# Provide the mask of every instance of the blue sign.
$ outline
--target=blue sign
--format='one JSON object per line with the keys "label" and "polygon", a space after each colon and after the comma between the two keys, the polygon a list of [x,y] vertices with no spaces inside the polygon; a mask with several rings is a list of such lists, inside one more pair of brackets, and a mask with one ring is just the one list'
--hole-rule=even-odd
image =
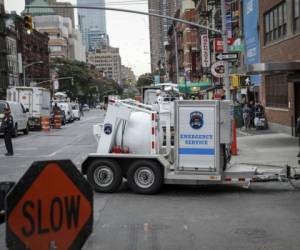
{"label": "blue sign", "polygon": [[110,135],[112,132],[112,124],[107,123],[107,124],[104,125],[104,132],[106,135]]}
{"label": "blue sign", "polygon": [[190,114],[190,126],[194,129],[198,129],[202,128],[204,123],[203,118],[203,113],[202,113],[198,111],[195,111]]}
{"label": "blue sign", "polygon": [[[244,0],[243,8],[244,18],[244,26],[245,48],[245,64],[254,64],[260,62],[260,45],[258,25],[259,25],[259,0]],[[250,80],[251,84],[260,85],[261,81],[261,75],[251,75]]]}

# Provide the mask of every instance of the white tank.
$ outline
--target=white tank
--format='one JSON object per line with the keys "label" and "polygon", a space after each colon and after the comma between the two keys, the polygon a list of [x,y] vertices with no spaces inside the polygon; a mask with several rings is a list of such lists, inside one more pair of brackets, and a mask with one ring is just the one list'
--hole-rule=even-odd
{"label": "white tank", "polygon": [[[129,121],[127,121],[126,127],[123,136],[123,145],[129,148],[130,153],[139,154],[150,154],[151,139],[151,135],[152,123],[150,114],[142,112],[132,112]],[[122,141],[122,122],[119,123],[116,139],[116,145],[121,145]]]}

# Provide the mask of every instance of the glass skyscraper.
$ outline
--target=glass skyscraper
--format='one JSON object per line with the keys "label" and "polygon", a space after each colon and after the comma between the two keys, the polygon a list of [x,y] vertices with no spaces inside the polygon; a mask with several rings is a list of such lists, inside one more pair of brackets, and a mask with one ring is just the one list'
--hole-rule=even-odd
{"label": "glass skyscraper", "polygon": [[[95,28],[101,31],[101,33],[102,33],[106,34],[106,14],[104,10],[79,9],[78,10],[78,20],[81,34],[84,42],[88,50],[89,41],[88,40],[89,36],[88,35],[90,29],[94,29]],[[101,7],[105,7],[105,0],[77,0],[77,5],[80,6]]]}

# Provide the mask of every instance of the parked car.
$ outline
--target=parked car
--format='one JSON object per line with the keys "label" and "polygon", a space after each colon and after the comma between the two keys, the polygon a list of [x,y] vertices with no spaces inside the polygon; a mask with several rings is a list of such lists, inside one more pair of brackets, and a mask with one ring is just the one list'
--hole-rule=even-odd
{"label": "parked car", "polygon": [[81,114],[80,110],[79,105],[78,103],[72,103],[72,110],[74,115],[74,119],[80,120],[81,118]]}
{"label": "parked car", "polygon": [[88,105],[86,104],[84,104],[82,108],[83,111],[90,111],[90,109]]}
{"label": "parked car", "polygon": [[[25,109],[23,105],[21,103],[2,100],[0,100],[0,126],[2,121],[4,117],[4,110],[5,108],[9,108],[11,110],[11,114],[13,118],[14,126],[13,133],[13,137],[14,137],[18,136],[18,132],[21,131],[25,134],[29,134],[29,131],[28,114],[27,116],[28,109]],[[0,131],[2,134],[3,132],[4,131]]]}

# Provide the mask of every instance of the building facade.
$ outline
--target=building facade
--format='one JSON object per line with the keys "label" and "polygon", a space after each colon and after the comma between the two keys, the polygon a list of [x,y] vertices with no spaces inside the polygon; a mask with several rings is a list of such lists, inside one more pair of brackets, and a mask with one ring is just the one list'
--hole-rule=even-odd
{"label": "building facade", "polygon": [[17,31],[13,22],[10,22],[10,19],[7,19],[6,24],[7,35],[6,38],[7,55],[8,71],[8,85],[11,86],[18,86],[19,84],[19,65],[18,61],[17,44]]}
{"label": "building facade", "polygon": [[[16,53],[9,52],[12,54],[11,59],[14,63],[14,70],[11,69],[12,72],[18,72],[19,78],[18,76],[19,81],[16,85],[25,85],[28,86],[32,83],[37,83],[49,79],[49,63],[48,40],[49,40],[48,36],[39,32],[35,30],[29,35],[26,31],[23,18],[16,14],[9,14],[7,17],[7,22],[6,22],[11,34],[16,34],[10,37],[14,38],[10,40],[11,48],[8,48],[8,51],[15,51],[14,46],[14,39],[16,42]],[[24,81],[24,68],[25,70],[25,84]],[[15,85],[13,82],[12,81],[11,85]],[[36,63],[41,62],[43,63]]]}
{"label": "building facade", "polygon": [[76,61],[86,62],[86,49],[83,43],[81,34],[79,30],[73,29],[72,32],[70,40],[70,48],[71,52],[70,56],[72,60],[78,60]]}
{"label": "building facade", "polygon": [[131,67],[127,67],[123,65],[121,67],[121,74],[122,84],[129,85],[135,85],[136,83],[136,78],[133,71]]}
{"label": "building facade", "polygon": [[94,65],[96,69],[103,72],[104,77],[111,79],[115,81],[119,84],[121,84],[121,58],[119,52],[119,48],[108,47],[106,48],[101,49],[94,51],[96,52],[88,52],[87,60],[89,64]]}
{"label": "building facade", "polygon": [[72,27],[75,28],[75,22],[74,9],[70,8],[63,8],[72,6],[72,4],[68,2],[58,2],[55,0],[25,0],[25,5],[42,5],[46,4],[50,6],[53,5],[57,6],[61,6],[61,8],[58,8],[52,9],[51,13],[44,12],[45,15],[48,15],[52,13],[60,16],[70,18],[72,23]]}
{"label": "building facade", "polygon": [[7,58],[6,41],[5,37],[6,37],[5,13],[4,4],[4,0],[0,0],[0,99],[1,99],[5,98],[6,94],[6,89],[8,85],[8,71]]}
{"label": "building facade", "polygon": [[96,28],[91,28],[89,29],[88,30],[87,37],[88,39],[87,50],[91,52],[97,50],[97,49],[101,49],[109,46],[109,36],[105,33],[103,33],[100,29]]}
{"label": "building facade", "polygon": [[70,38],[72,30],[71,20],[69,18],[65,18],[61,16],[55,15],[50,15],[48,16],[45,15],[41,16],[34,16],[35,29],[42,33],[48,34],[49,40],[49,44],[50,58],[57,57],[63,58],[67,58],[71,59],[71,53]]}
{"label": "building facade", "polygon": [[[101,10],[78,9],[78,20],[81,34],[85,45],[88,50],[88,33],[89,29],[93,28],[97,28],[98,29],[103,33],[107,33],[106,30],[106,16],[105,11]],[[104,7],[105,5],[105,0],[88,0],[90,1],[82,0],[77,0],[77,5],[80,6],[86,6],[87,4],[90,6],[100,7]]]}
{"label": "building facade", "polygon": [[[298,62],[300,59],[300,51],[299,47],[300,39],[300,5],[299,0],[276,0],[272,1],[262,0],[259,3],[260,13],[259,17],[260,30],[261,62],[268,66],[268,71],[260,70],[264,75],[262,79],[261,96],[261,101],[265,107],[269,125],[273,129],[290,133],[295,135],[295,126],[297,118],[300,116],[300,66]],[[272,63],[278,63],[279,67],[274,68]]]}
{"label": "building facade", "polygon": [[[165,54],[164,43],[168,41],[167,32],[169,27],[172,23],[172,21],[165,19],[149,16],[150,40],[150,47],[151,67],[151,71],[154,72],[160,67],[163,67],[165,63]],[[177,9],[180,8],[180,1],[176,0],[152,0],[148,1],[148,5],[149,13],[153,13],[167,16],[171,16],[173,17]]]}
{"label": "building facade", "polygon": [[54,10],[57,16],[58,15],[67,18],[69,18],[71,20],[72,28],[75,28],[75,22],[74,13],[74,9],[72,8],[64,8],[67,7],[72,7],[72,4],[68,2],[61,2],[53,1],[49,1],[49,6],[53,5],[60,6],[62,7],[60,8],[55,8]]}

